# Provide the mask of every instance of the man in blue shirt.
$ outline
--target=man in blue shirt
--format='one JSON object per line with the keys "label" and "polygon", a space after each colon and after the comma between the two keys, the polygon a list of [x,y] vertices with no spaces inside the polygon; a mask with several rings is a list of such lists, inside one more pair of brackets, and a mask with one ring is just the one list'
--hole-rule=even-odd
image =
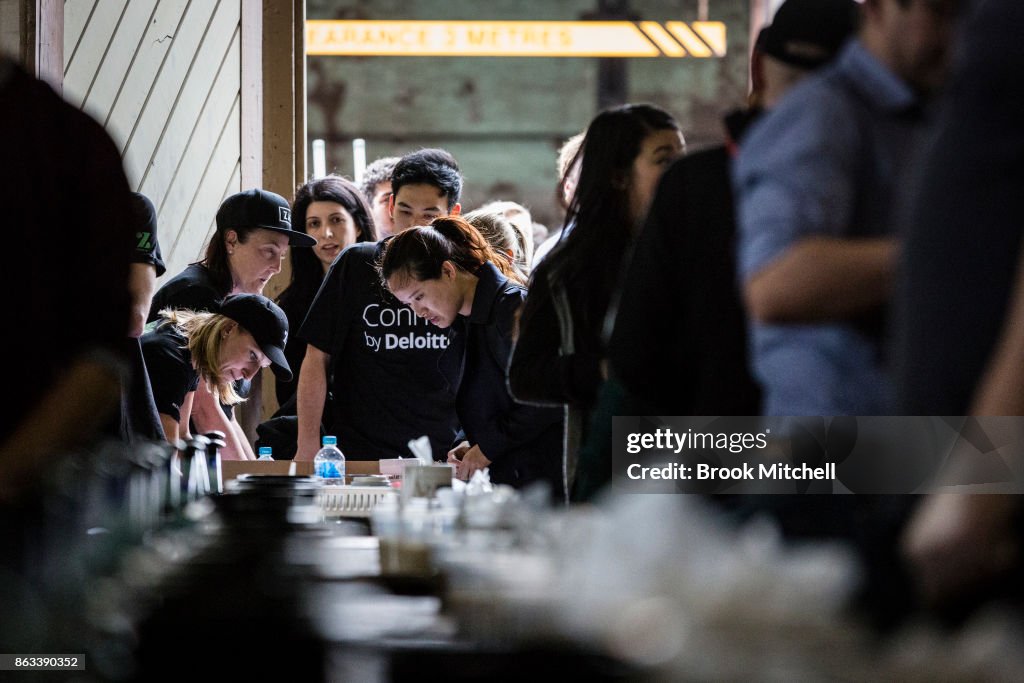
{"label": "man in blue shirt", "polygon": [[891,389],[881,361],[882,315],[890,290],[897,248],[889,220],[890,209],[921,124],[923,99],[941,83],[948,63],[948,48],[957,0],[865,0],[859,36],[847,44],[835,63],[793,89],[746,137],[733,173],[740,229],[739,270],[749,314],[752,319],[754,372],[763,385],[765,415],[875,415],[889,412]]}

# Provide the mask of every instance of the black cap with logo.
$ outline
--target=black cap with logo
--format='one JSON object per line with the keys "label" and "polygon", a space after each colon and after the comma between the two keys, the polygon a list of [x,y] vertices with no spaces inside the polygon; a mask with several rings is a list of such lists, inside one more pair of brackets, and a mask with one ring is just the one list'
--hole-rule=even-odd
{"label": "black cap with logo", "polygon": [[272,368],[276,376],[283,381],[291,381],[292,373],[284,352],[288,335],[288,321],[284,311],[268,298],[257,294],[239,294],[227,297],[217,306],[215,312],[230,318],[251,334],[259,347],[272,363]]}
{"label": "black cap with logo", "polygon": [[309,235],[291,229],[291,210],[287,201],[278,194],[260,189],[251,189],[231,196],[223,201],[216,215],[217,228],[219,232],[235,228],[261,228],[281,233],[289,236],[289,244],[294,246],[309,247],[315,246],[316,240]]}

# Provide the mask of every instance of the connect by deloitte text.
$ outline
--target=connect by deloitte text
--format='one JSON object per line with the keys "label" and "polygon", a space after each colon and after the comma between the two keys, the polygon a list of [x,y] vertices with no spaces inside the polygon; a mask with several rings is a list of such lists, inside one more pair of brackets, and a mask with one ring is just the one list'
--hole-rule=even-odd
{"label": "connect by deloitte text", "polygon": [[764,480],[836,480],[836,463],[827,463],[822,467],[813,468],[805,464],[797,465],[774,463],[769,465],[760,462],[756,467],[746,462],[734,467],[713,466],[705,463],[690,465],[673,463],[658,467],[651,467],[633,463],[627,469],[627,476],[633,480],[688,480],[711,481]]}
{"label": "connect by deloitte text", "polygon": [[384,334],[384,339],[385,349],[444,349],[448,347],[449,341],[446,335],[436,333],[416,334],[411,332],[405,335],[399,335],[391,333]]}

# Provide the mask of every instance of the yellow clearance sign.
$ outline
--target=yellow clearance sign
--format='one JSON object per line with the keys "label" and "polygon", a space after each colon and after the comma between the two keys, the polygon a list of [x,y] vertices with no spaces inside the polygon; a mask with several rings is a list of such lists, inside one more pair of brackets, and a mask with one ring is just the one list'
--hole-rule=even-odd
{"label": "yellow clearance sign", "polygon": [[698,21],[692,22],[614,21],[570,22],[530,21],[327,21],[310,20],[306,22],[307,55],[374,56],[543,57],[723,57],[726,53],[726,28],[723,22]]}

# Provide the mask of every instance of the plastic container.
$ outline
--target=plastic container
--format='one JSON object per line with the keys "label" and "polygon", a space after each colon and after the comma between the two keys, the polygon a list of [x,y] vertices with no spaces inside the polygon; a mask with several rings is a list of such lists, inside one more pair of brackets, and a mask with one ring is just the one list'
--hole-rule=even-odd
{"label": "plastic container", "polygon": [[274,459],[272,455],[272,447],[267,446],[263,446],[259,448],[258,455],[258,460],[263,461],[273,461]]}
{"label": "plastic container", "polygon": [[335,436],[324,436],[322,442],[323,446],[314,458],[314,473],[326,483],[333,484],[345,484],[346,465],[345,457],[337,446],[337,440]]}

